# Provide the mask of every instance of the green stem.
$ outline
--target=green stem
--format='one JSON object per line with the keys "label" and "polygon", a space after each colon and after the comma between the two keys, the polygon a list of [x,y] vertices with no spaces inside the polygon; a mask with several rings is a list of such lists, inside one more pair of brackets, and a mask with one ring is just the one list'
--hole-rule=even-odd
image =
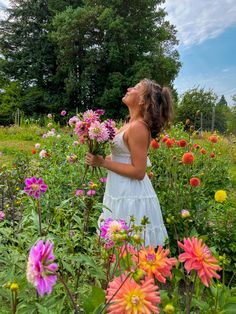
{"label": "green stem", "polygon": [[41,219],[42,221],[41,214],[41,210],[40,201],[38,198],[37,205],[38,216],[39,222],[39,233],[41,238],[43,234],[42,231],[42,226]]}
{"label": "green stem", "polygon": [[105,309],[110,303],[119,291],[121,288],[125,283],[132,273],[131,272],[129,273],[128,274],[120,286],[117,290],[112,296],[105,304],[104,306],[99,313],[100,314],[102,314]]}
{"label": "green stem", "polygon": [[79,314],[78,308],[76,304],[73,296],[70,290],[64,280],[61,275],[57,274],[59,280],[62,284],[64,287],[71,302],[75,312],[75,314]]}

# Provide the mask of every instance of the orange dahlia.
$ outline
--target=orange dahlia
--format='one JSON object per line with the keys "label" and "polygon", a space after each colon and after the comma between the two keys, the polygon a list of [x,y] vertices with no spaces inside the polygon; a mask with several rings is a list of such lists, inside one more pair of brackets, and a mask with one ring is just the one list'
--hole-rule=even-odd
{"label": "orange dahlia", "polygon": [[189,238],[185,239],[183,244],[178,241],[178,246],[184,250],[185,252],[179,255],[179,262],[185,262],[184,266],[188,273],[193,269],[196,270],[199,277],[203,284],[208,287],[213,277],[218,279],[221,277],[215,272],[222,269],[217,264],[218,260],[214,257],[212,255],[208,247],[203,243],[202,244],[202,239],[197,239],[196,237],[192,237],[192,239]]}
{"label": "orange dahlia", "polygon": [[209,138],[209,140],[213,143],[217,143],[218,140],[216,135],[211,135]]}
{"label": "orange dahlia", "polygon": [[167,257],[169,253],[169,249],[163,249],[160,245],[156,253],[154,249],[151,245],[147,248],[143,248],[140,250],[139,257],[139,267],[145,271],[149,277],[155,276],[159,281],[165,283],[166,281],[166,277],[172,277],[171,270],[174,265],[176,265],[177,261],[175,258],[169,258]]}
{"label": "orange dahlia", "polygon": [[160,302],[159,292],[157,291],[158,287],[154,285],[154,282],[152,278],[146,278],[140,285],[131,278],[126,279],[124,275],[120,277],[115,277],[113,281],[109,283],[107,290],[106,297],[107,302],[111,301],[109,307],[108,305],[107,313],[118,314],[146,314],[159,313],[159,310],[157,306]]}
{"label": "orange dahlia", "polygon": [[155,139],[153,139],[150,144],[150,145],[153,149],[157,149],[161,146],[160,145]]}
{"label": "orange dahlia", "polygon": [[189,152],[185,153],[184,153],[182,157],[182,162],[185,164],[192,164],[194,160],[194,157],[193,153]]}

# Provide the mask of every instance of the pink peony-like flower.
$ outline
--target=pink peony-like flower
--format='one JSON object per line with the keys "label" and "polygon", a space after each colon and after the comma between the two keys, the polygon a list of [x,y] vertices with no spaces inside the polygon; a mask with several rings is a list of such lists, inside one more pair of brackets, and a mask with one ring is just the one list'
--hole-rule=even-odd
{"label": "pink peony-like flower", "polygon": [[106,294],[106,298],[107,302],[111,301],[106,312],[114,314],[159,314],[159,308],[157,307],[160,302],[160,296],[158,291],[158,286],[154,285],[154,281],[153,278],[147,278],[139,284],[131,278],[129,278],[125,281],[126,278],[123,274],[119,277],[115,277],[113,281],[109,283]]}
{"label": "pink peony-like flower", "polygon": [[89,190],[88,190],[86,194],[89,196],[94,196],[96,193],[96,191],[91,189]]}
{"label": "pink peony-like flower", "polygon": [[83,120],[87,123],[89,123],[89,124],[98,120],[99,118],[99,114],[92,110],[86,110],[88,111],[84,112],[83,116]]}
{"label": "pink peony-like flower", "polygon": [[57,277],[56,273],[55,273],[58,268],[57,264],[53,262],[55,258],[53,254],[53,245],[49,240],[44,244],[42,240],[39,240],[35,246],[32,246],[29,255],[27,266],[26,276],[29,283],[31,283],[37,290],[40,296],[42,296],[47,293],[47,294],[51,294],[53,285],[56,283]]}
{"label": "pink peony-like flower", "polygon": [[103,142],[108,140],[109,138],[109,133],[104,123],[100,123],[99,121],[94,121],[96,122],[92,122],[88,130],[89,135],[90,139],[93,139],[97,141],[98,142]]}
{"label": "pink peony-like flower", "polygon": [[113,220],[112,218],[109,218],[101,225],[100,230],[101,232],[100,237],[106,240],[106,242],[108,242],[110,247],[114,246],[114,242],[113,242],[115,235],[121,232],[128,231],[129,227],[126,224],[125,220],[121,219],[117,220]]}
{"label": "pink peony-like flower", "polygon": [[62,110],[60,114],[62,116],[64,116],[68,113],[64,110]]}
{"label": "pink peony-like flower", "polygon": [[50,119],[52,119],[52,117],[53,117],[51,113],[50,113],[46,116]]}
{"label": "pink peony-like flower", "polygon": [[73,117],[69,119],[68,124],[71,126],[75,126],[77,122],[79,122],[80,121],[78,116],[73,116]]}
{"label": "pink peony-like flower", "polygon": [[2,211],[0,211],[0,221],[4,220],[5,216],[5,213]]}
{"label": "pink peony-like flower", "polygon": [[218,279],[221,277],[215,272],[222,269],[217,265],[217,258],[213,257],[208,247],[203,243],[202,244],[202,239],[197,239],[196,237],[192,237],[192,239],[188,238],[184,238],[184,243],[178,242],[178,246],[184,250],[185,252],[179,255],[179,262],[185,262],[184,266],[188,273],[192,270],[196,270],[199,277],[203,284],[208,287],[213,277]]}
{"label": "pink peony-like flower", "polygon": [[33,196],[37,199],[40,197],[41,193],[45,193],[48,187],[44,182],[44,180],[40,178],[38,179],[37,179],[34,177],[30,178],[26,178],[25,181],[26,188],[25,186],[24,190],[29,196]]}

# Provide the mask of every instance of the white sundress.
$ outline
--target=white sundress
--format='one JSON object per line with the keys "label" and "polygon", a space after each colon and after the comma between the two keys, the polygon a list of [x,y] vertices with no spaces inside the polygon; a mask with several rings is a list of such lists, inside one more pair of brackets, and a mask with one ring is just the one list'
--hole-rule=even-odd
{"label": "white sundress", "polygon": [[[124,219],[128,224],[130,220],[130,216],[135,216],[135,224],[140,225],[140,222],[144,215],[148,217],[150,222],[146,227],[145,246],[152,245],[155,247],[159,245],[164,245],[164,241],[168,237],[166,229],[164,224],[159,202],[159,201],[149,178],[146,173],[143,180],[138,180],[117,174],[111,171],[108,171],[105,193],[102,203],[112,211],[110,211],[103,207],[103,212],[99,219],[99,225],[101,220],[110,218],[115,219]],[[127,129],[117,133],[111,146],[111,160],[117,162],[131,164],[131,156],[129,151],[123,140],[124,133]],[[151,163],[148,158],[147,162]]]}

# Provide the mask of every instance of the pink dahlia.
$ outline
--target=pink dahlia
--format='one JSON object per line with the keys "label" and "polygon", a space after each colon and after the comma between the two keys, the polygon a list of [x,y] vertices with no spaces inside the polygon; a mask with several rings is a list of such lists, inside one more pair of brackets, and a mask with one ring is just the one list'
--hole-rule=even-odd
{"label": "pink dahlia", "polygon": [[106,313],[119,314],[148,314],[159,313],[158,305],[160,302],[160,296],[158,291],[158,287],[154,285],[153,278],[147,278],[139,284],[131,278],[128,278],[125,282],[125,276],[121,274],[121,277],[116,277],[113,281],[109,283],[106,294],[106,299],[108,303],[110,299],[111,300]]}
{"label": "pink dahlia", "polygon": [[24,191],[30,196],[34,196],[37,200],[40,197],[41,193],[45,193],[48,187],[44,182],[44,180],[40,178],[38,179],[37,179],[34,177],[31,178],[27,178],[26,177],[25,182],[26,187],[25,185]]}
{"label": "pink dahlia", "polygon": [[100,123],[99,121],[94,121],[96,122],[92,122],[88,130],[90,139],[93,139],[97,141],[98,142],[104,142],[108,140],[109,138],[109,133],[104,123]]}
{"label": "pink dahlia", "polygon": [[77,121],[79,122],[76,122],[74,131],[76,135],[77,134],[79,137],[84,136],[82,137],[87,136],[87,131],[88,133],[86,122],[81,121]]}
{"label": "pink dahlia", "polygon": [[192,239],[189,238],[185,239],[184,237],[184,243],[178,242],[178,246],[184,250],[185,252],[179,255],[180,262],[185,262],[184,266],[188,273],[193,269],[196,270],[199,277],[203,284],[208,287],[213,277],[218,279],[221,277],[215,272],[222,269],[217,264],[217,259],[213,257],[208,247],[203,243],[202,244],[202,239],[197,239],[196,237],[192,237]]}
{"label": "pink dahlia", "polygon": [[87,123],[91,123],[97,121],[99,118],[99,114],[96,112],[92,110],[86,110],[88,111],[84,112],[83,116],[83,120]]}
{"label": "pink dahlia", "polygon": [[27,266],[27,270],[26,275],[28,282],[32,284],[37,290],[40,296],[43,296],[45,293],[50,294],[52,291],[52,286],[56,283],[57,277],[56,272],[58,265],[53,262],[55,258],[53,254],[53,245],[49,240],[44,244],[42,240],[39,240],[36,245],[37,246],[32,246],[29,255]]}
{"label": "pink dahlia", "polygon": [[115,245],[113,241],[116,234],[121,232],[126,231],[129,229],[126,223],[123,219],[115,220],[111,219],[113,218],[108,218],[102,225],[100,228],[101,232],[100,236],[106,240],[111,246]]}

